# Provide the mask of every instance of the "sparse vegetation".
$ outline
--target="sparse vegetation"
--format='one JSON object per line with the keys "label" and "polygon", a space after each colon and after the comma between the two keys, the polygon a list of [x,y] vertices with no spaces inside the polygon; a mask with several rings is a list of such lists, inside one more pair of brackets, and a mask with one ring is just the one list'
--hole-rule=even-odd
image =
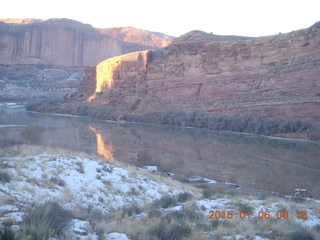
{"label": "sparse vegetation", "polygon": [[158,201],[157,199],[154,203],[154,206],[158,208],[160,207],[162,208],[166,208],[174,206],[177,204],[177,201],[175,197],[173,196],[165,196],[161,197]]}
{"label": "sparse vegetation", "polygon": [[194,195],[189,192],[182,192],[184,193],[179,193],[177,196],[177,198],[178,202],[183,202],[181,203],[188,201],[192,199],[193,196]]}
{"label": "sparse vegetation", "polygon": [[15,236],[12,230],[11,230],[7,227],[6,227],[2,230],[0,230],[0,240],[14,240],[15,238]]}
{"label": "sparse vegetation", "polygon": [[174,224],[170,224],[163,222],[159,224],[154,226],[148,231],[148,235],[155,238],[159,240],[174,240],[183,239],[190,236],[192,231],[191,227],[190,226],[176,223]]}
{"label": "sparse vegetation", "polygon": [[136,215],[141,213],[142,211],[137,205],[133,205],[129,207],[127,207],[122,209],[122,217],[126,216],[127,214],[130,218],[130,216]]}
{"label": "sparse vegetation", "polygon": [[4,184],[10,182],[10,178],[11,179],[9,174],[8,173],[4,171],[0,171],[0,182]]}
{"label": "sparse vegetation", "polygon": [[303,231],[297,231],[293,232],[289,234],[288,235],[286,239],[289,240],[314,240],[314,238],[310,233]]}
{"label": "sparse vegetation", "polygon": [[205,198],[209,198],[217,192],[215,190],[211,188],[206,188],[208,189],[204,189],[202,193],[202,196]]}
{"label": "sparse vegetation", "polygon": [[84,167],[82,163],[83,162],[76,162],[77,168],[76,169],[79,173],[84,174],[85,170],[84,172]]}
{"label": "sparse vegetation", "polygon": [[63,187],[64,185],[65,187],[65,181],[62,179],[58,177],[52,177],[51,176],[50,181],[58,185],[59,186]]}
{"label": "sparse vegetation", "polygon": [[29,210],[24,216],[23,223],[23,237],[27,239],[38,240],[46,240],[50,237],[61,236],[64,230],[68,225],[72,218],[72,214],[68,211],[62,208],[58,203],[54,202],[47,202],[41,205],[37,205]]}
{"label": "sparse vegetation", "polygon": [[[128,174],[124,180],[131,184],[126,190],[118,192],[130,200],[120,209],[116,206],[108,211],[104,211],[100,204],[89,203],[85,205],[74,201],[74,196],[68,191],[68,187],[57,188],[60,180],[59,176],[64,176],[63,170],[57,175],[50,171],[49,176],[31,176],[27,174],[21,177],[25,184],[26,188],[21,190],[36,195],[35,184],[39,187],[47,187],[44,183],[51,183],[53,187],[47,189],[62,192],[61,204],[67,203],[68,207],[72,202],[72,214],[56,203],[49,202],[32,207],[25,215],[21,227],[22,231],[15,234],[17,239],[23,239],[36,240],[53,238],[60,239],[72,239],[64,232],[71,218],[89,223],[86,229],[88,240],[94,232],[101,240],[105,238],[105,232],[118,232],[128,234],[131,239],[155,240],[160,239],[221,239],[225,236],[231,239],[235,238],[242,239],[236,235],[241,235],[243,239],[254,239],[256,235],[268,239],[282,240],[289,239],[315,239],[320,236],[320,230],[319,225],[309,228],[305,228],[294,220],[275,219],[273,216],[269,219],[221,219],[208,220],[208,214],[210,210],[218,209],[222,211],[229,209],[234,211],[234,216],[241,211],[252,211],[261,205],[267,209],[273,208],[271,204],[278,210],[308,209],[308,216],[317,214],[319,203],[307,200],[298,200],[277,197],[271,194],[258,201],[252,196],[237,190],[232,190],[235,194],[230,194],[231,188],[217,184],[191,183],[198,188],[185,183],[179,183],[172,179],[135,168],[132,168],[128,171],[136,171],[135,174]],[[107,197],[101,195],[97,196],[97,190],[116,193],[116,183],[104,175],[111,167],[106,163],[96,164],[91,173],[84,160],[74,158],[75,154],[70,153],[69,169],[72,173],[81,165],[87,169],[82,177],[86,174],[91,174],[94,180],[100,183],[96,178],[97,174],[101,175],[103,181],[108,181],[107,187],[85,190],[80,190],[92,198],[99,199],[103,207],[108,206],[110,202]],[[149,179],[166,184],[178,191],[169,190],[171,195],[163,195],[169,191],[158,191],[163,197],[153,202],[144,202],[134,199],[141,196],[148,187],[142,183],[135,184],[131,177],[136,177],[140,174]],[[59,168],[62,164],[61,157],[54,154],[56,161],[52,162],[50,156],[33,157],[30,153],[35,154],[29,145],[27,150],[18,150],[25,156],[15,162],[16,166],[20,165],[20,161],[32,171],[35,167],[30,163],[40,159],[41,162],[54,164]],[[0,199],[0,205],[14,205],[17,200],[11,195]],[[9,218],[2,222],[3,227],[17,224],[14,218]],[[11,174],[14,168],[1,170]],[[113,166],[114,174],[118,172],[117,166]],[[209,199],[202,199],[206,193]],[[10,182],[18,181],[13,177]]]}
{"label": "sparse vegetation", "polygon": [[243,203],[242,204],[241,202],[236,204],[237,206],[237,210],[238,208],[239,212],[248,212],[253,210],[253,208],[247,204]]}

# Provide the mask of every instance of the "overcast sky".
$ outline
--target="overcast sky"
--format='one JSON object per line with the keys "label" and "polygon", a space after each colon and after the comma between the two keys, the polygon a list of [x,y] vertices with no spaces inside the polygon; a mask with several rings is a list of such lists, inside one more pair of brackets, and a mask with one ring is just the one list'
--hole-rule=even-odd
{"label": "overcast sky", "polygon": [[151,31],[163,32],[163,33],[174,36],[179,36],[192,30],[200,30],[216,34],[225,35],[262,36],[288,32],[308,27],[320,20],[320,0],[212,0],[112,0],[114,1],[105,0],[3,0],[0,9],[0,18],[68,18],[91,24],[95,27],[109,27],[130,26]]}

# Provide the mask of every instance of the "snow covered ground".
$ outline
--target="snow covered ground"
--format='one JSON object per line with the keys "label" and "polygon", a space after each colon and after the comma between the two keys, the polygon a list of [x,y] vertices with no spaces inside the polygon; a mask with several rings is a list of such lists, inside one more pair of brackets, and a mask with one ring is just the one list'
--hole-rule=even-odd
{"label": "snow covered ground", "polygon": [[[186,190],[181,187],[153,176],[149,171],[135,168],[120,167],[102,160],[93,159],[89,156],[74,156],[70,154],[54,154],[47,152],[31,151],[27,154],[23,153],[18,156],[0,158],[0,225],[11,221],[11,229],[19,230],[25,212],[33,205],[53,201],[57,202],[66,209],[73,211],[77,209],[94,209],[106,215],[116,210],[134,205],[142,207],[166,195],[174,196]],[[193,200],[201,213],[209,219],[210,211],[232,211],[234,218],[239,217],[239,203],[250,208],[250,221],[256,219],[261,212],[269,211],[274,219],[278,211],[287,211],[291,214],[289,220],[307,228],[312,228],[320,225],[320,202],[308,200],[303,203],[296,203],[292,201],[280,200],[275,201],[251,199],[240,199],[224,197],[217,197],[213,199],[199,198]],[[68,229],[71,239],[94,240],[99,238],[95,228],[90,221],[74,218]],[[106,233],[106,239],[131,239],[128,235],[115,231]],[[160,209],[163,215],[173,212],[183,211],[184,202],[166,209]],[[142,212],[129,221],[147,221],[149,213]],[[226,235],[221,239],[241,239],[245,236],[235,232],[232,236]],[[296,211],[306,211],[308,216],[306,219],[299,219]],[[252,239],[261,240],[270,239],[258,234]],[[245,220],[239,219],[239,225]],[[198,192],[193,194],[199,196]]]}
{"label": "snow covered ground", "polygon": [[[142,206],[155,200],[160,198],[163,194],[176,194],[181,191],[177,188],[151,179],[136,172],[130,172],[126,169],[112,165],[104,161],[91,159],[84,157],[71,157],[50,155],[44,152],[43,154],[1,160],[1,165],[7,167],[0,172],[6,172],[10,177],[10,181],[0,184],[0,224],[9,220],[13,222],[13,229],[19,229],[25,210],[35,203],[39,204],[48,201],[55,201],[62,205],[66,209],[72,210],[81,206],[82,209],[94,208],[105,214],[120,208],[133,205]],[[81,231],[85,231],[87,222],[83,222],[75,219],[73,232],[81,235]],[[114,239],[114,235],[110,235],[110,239]]]}

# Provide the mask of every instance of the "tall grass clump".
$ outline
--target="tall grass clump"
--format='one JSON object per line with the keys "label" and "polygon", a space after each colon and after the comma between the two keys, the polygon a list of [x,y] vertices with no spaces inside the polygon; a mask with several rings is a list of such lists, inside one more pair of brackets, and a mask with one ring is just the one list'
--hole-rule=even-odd
{"label": "tall grass clump", "polygon": [[30,209],[25,215],[23,219],[23,234],[22,239],[39,240],[46,240],[52,237],[57,237],[62,236],[65,229],[68,225],[72,219],[72,214],[68,211],[62,208],[58,203],[54,202],[48,202],[36,206]]}

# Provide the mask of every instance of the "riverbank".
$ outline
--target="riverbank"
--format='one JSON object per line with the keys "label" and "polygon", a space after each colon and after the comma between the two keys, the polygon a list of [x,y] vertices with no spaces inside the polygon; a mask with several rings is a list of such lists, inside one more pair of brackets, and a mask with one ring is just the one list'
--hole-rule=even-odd
{"label": "riverbank", "polygon": [[[320,237],[319,214],[320,202],[315,200],[281,198],[267,195],[258,197],[245,194],[227,187],[199,184],[192,185],[176,181],[171,178],[156,174],[143,169],[122,164],[116,161],[109,162],[96,156],[58,149],[46,148],[25,145],[0,149],[0,173],[1,179],[0,196],[0,222],[3,227],[7,226],[18,236],[25,236],[30,228],[26,219],[39,209],[52,207],[53,201],[61,206],[61,211],[67,211],[70,216],[69,221],[59,236],[51,232],[52,236],[62,240],[66,235],[70,239],[108,239],[117,234],[125,239],[148,239],[161,238],[162,234],[168,234],[165,239],[175,239],[178,235],[187,239],[227,239],[231,238],[274,239],[284,239],[293,235],[314,236]],[[34,225],[32,229],[34,234],[41,230]],[[228,212],[229,215],[221,216],[222,212]]]}
{"label": "riverbank", "polygon": [[320,141],[320,125],[305,119],[266,118],[254,116],[232,115],[226,115],[211,113],[206,113],[197,111],[193,112],[184,112],[175,110],[163,112],[159,111],[155,111],[142,113],[124,109],[107,106],[96,106],[84,104],[77,104],[68,102],[62,100],[53,100],[30,102],[26,105],[27,110],[41,112],[65,114],[83,116],[100,120],[110,120],[124,122],[136,122],[151,123],[163,125],[204,128],[221,131],[225,131],[249,133],[271,136],[276,136],[292,138],[297,138]]}

